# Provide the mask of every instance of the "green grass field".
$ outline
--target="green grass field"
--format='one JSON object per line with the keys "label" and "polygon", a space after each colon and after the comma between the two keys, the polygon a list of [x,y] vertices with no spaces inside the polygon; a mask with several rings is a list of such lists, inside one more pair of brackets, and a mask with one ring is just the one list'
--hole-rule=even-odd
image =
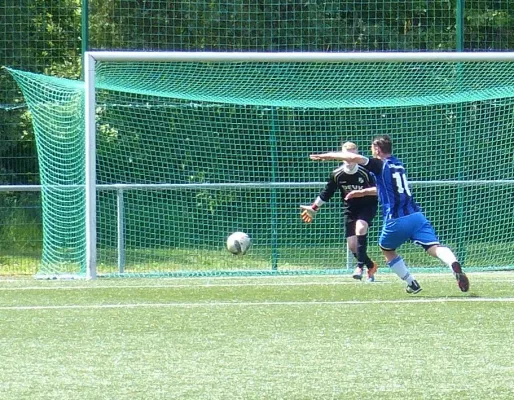
{"label": "green grass field", "polygon": [[354,281],[349,275],[327,276],[282,276],[221,278],[101,279],[94,281],[40,281],[29,279],[0,279],[0,301],[2,356],[0,366],[0,398],[4,400],[39,399],[329,399],[514,399],[514,272],[469,273],[472,288],[469,293],[461,293],[449,273],[417,275],[424,291],[415,296],[406,295],[402,281],[392,274],[381,273],[373,285]]}

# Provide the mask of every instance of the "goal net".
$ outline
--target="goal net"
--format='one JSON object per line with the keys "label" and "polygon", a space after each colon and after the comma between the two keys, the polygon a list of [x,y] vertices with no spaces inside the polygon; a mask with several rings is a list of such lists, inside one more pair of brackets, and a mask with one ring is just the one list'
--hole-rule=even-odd
{"label": "goal net", "polygon": [[[390,134],[394,140],[394,152],[407,166],[412,190],[443,241],[457,253],[468,270],[507,269],[514,265],[514,162],[512,145],[514,122],[514,56],[510,53],[363,53],[154,53],[88,52],[85,83],[10,70],[22,90],[31,112],[37,139],[42,184],[44,239],[41,274],[162,275],[308,273],[346,272],[348,264],[340,195],[336,196],[321,209],[312,225],[301,222],[299,205],[312,203],[338,163],[309,161],[309,153],[338,150],[343,141],[352,140],[366,156],[375,134]],[[443,266],[409,243],[401,248],[409,266],[437,271]],[[252,237],[252,247],[245,256],[232,256],[225,248],[226,237],[234,231],[244,231]],[[377,244],[381,220],[378,215],[369,234],[369,254],[384,266]]]}

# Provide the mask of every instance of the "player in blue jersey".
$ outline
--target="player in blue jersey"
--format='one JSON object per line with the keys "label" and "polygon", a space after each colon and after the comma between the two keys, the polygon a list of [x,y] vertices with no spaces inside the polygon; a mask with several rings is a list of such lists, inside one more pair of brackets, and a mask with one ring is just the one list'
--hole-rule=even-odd
{"label": "player in blue jersey", "polygon": [[[338,190],[341,195],[343,207],[345,234],[348,247],[357,260],[357,265],[353,273],[353,278],[361,281],[365,265],[367,269],[367,281],[372,282],[378,267],[377,263],[370,259],[367,253],[368,239],[368,230],[377,212],[378,207],[377,192],[375,181],[373,174],[363,167],[354,163],[344,162],[329,174],[330,176],[325,186],[311,205],[301,205],[301,219],[307,223],[311,223],[322,205],[329,201]],[[358,153],[358,147],[353,142],[347,142],[342,145],[343,151]]]}
{"label": "player in blue jersey", "polygon": [[409,240],[423,247],[429,255],[437,258],[450,267],[457,281],[458,286],[462,292],[467,292],[469,288],[469,281],[454,253],[447,246],[442,246],[433,228],[414,199],[409,187],[405,167],[399,159],[392,155],[392,141],[388,135],[379,135],[373,139],[371,149],[373,157],[371,159],[361,155],[348,152],[335,152],[310,155],[311,160],[332,160],[345,161],[360,164],[373,173],[376,177],[377,188],[380,201],[382,206],[384,222],[379,241],[379,245],[390,268],[403,280],[407,282],[406,292],[413,294],[421,292],[421,286],[409,271],[403,259],[396,251],[402,245]]}

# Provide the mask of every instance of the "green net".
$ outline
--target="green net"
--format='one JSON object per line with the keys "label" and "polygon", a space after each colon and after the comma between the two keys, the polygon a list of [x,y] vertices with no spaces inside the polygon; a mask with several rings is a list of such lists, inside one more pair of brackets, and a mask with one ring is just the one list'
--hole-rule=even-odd
{"label": "green net", "polygon": [[[427,1],[423,0],[367,0],[348,2],[332,0],[303,2],[266,0],[252,3],[239,0],[223,0],[215,2],[202,0],[105,1],[101,0],[2,0],[0,4],[0,24],[3,28],[0,38],[0,64],[23,70],[74,79],[82,75],[81,54],[84,49],[182,50],[187,51],[322,51],[326,52],[349,51],[359,52],[378,51],[449,51],[514,50],[514,0]],[[0,133],[2,139],[0,179],[1,185],[18,185],[39,184],[35,141],[26,107],[15,83],[4,70],[0,70]],[[24,273],[31,274],[41,259],[41,213],[35,199],[39,194],[21,191],[7,193],[4,187],[0,195],[0,274]]]}
{"label": "green net", "polygon": [[[514,125],[514,63],[311,63],[98,63],[96,72],[97,164],[97,250],[99,274],[149,274],[322,273],[346,270],[347,260],[340,200],[337,196],[324,206],[312,225],[303,224],[299,216],[299,204],[311,204],[337,164],[311,162],[308,154],[338,149],[343,140],[353,140],[366,154],[374,134],[389,133],[395,142],[395,154],[406,163],[413,190],[443,242],[453,248],[468,269],[511,269],[514,258],[512,202],[514,198],[514,161],[511,148]],[[22,89],[33,116],[41,165],[44,212],[44,258],[41,273],[84,273],[85,256],[83,83],[11,70]],[[252,248],[244,257],[234,257],[225,250],[225,239],[233,231],[244,231],[252,237]],[[409,243],[401,249],[409,266],[439,271],[440,263]],[[383,263],[376,241],[381,223],[378,215],[370,233],[370,256]]]}
{"label": "green net", "polygon": [[98,0],[91,0],[89,13],[90,49],[133,49],[199,51],[425,51],[451,51],[461,48],[468,51],[514,49],[514,39],[512,32],[514,9],[512,0],[472,0],[462,1],[452,0],[438,1],[416,0],[371,0],[349,1],[331,0],[302,2],[269,0],[257,2],[246,2],[239,0],[222,0],[214,2],[205,0],[176,0],[172,2],[166,0],[110,2]]}
{"label": "green net", "polygon": [[80,82],[15,71],[15,75],[23,90],[25,98],[31,112],[35,132],[42,188],[41,193],[43,217],[43,249],[41,263],[41,271],[48,271],[77,273],[83,270],[85,263],[84,243],[85,245],[84,193],[84,113],[83,109],[84,85]]}

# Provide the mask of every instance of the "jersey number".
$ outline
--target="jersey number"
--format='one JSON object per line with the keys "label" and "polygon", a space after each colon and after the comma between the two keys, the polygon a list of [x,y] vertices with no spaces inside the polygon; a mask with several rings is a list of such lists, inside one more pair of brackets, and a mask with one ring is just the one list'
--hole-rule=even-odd
{"label": "jersey number", "polygon": [[404,192],[410,197],[411,197],[411,193],[408,184],[405,174],[400,173],[395,171],[392,175],[392,176],[395,180],[397,189],[400,194],[404,193]]}

